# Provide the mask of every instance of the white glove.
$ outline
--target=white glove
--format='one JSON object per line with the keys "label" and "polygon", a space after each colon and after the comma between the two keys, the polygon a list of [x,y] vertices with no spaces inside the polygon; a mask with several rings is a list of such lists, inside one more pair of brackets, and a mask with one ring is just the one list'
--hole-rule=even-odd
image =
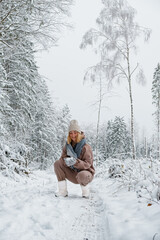
{"label": "white glove", "polygon": [[75,164],[76,162],[76,158],[72,157],[67,157],[69,158],[64,158],[64,160],[67,166],[69,167]]}

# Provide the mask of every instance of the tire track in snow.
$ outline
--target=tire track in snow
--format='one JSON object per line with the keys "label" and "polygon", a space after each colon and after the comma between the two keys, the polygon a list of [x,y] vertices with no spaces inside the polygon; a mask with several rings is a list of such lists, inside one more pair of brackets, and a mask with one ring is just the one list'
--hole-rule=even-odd
{"label": "tire track in snow", "polygon": [[[97,194],[96,192],[92,192],[90,198],[91,199],[85,199],[86,202],[87,200],[87,205],[85,204],[81,206],[83,210],[80,215],[75,218],[75,220],[72,225],[72,230],[74,234],[75,239],[80,240],[109,240],[109,229],[108,222],[105,215],[105,207],[102,200],[100,198]],[[82,238],[80,233],[83,233],[83,238]]]}
{"label": "tire track in snow", "polygon": [[3,240],[9,239],[11,235],[13,240],[21,239],[22,240],[75,240],[109,240],[108,235],[108,225],[105,216],[105,207],[97,192],[92,191],[90,199],[85,199],[81,197],[81,191],[80,186],[69,183],[69,198],[58,198],[54,197],[54,191],[57,185],[56,178],[53,177],[53,174],[40,174],[37,176],[37,180],[28,185],[21,184],[16,188],[8,188],[2,198],[0,198],[1,206],[0,217],[3,217],[3,223],[0,227],[0,239]]}

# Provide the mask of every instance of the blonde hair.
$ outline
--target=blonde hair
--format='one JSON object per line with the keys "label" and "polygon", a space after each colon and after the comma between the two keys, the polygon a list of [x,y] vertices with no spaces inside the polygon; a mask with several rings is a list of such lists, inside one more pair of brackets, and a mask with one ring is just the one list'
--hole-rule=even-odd
{"label": "blonde hair", "polygon": [[[77,143],[78,143],[82,140],[83,136],[81,133],[77,132],[76,144]],[[71,143],[71,139],[68,133],[67,142],[69,145]]]}

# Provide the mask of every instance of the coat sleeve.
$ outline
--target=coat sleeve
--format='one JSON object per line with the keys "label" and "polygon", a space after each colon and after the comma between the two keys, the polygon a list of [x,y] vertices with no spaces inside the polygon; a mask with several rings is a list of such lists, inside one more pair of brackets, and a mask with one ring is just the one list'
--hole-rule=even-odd
{"label": "coat sleeve", "polygon": [[64,165],[67,167],[68,167],[65,162],[64,159],[65,157],[66,159],[67,155],[66,146],[64,146],[62,152],[60,159],[62,160]]}
{"label": "coat sleeve", "polygon": [[66,146],[64,146],[62,151],[61,158],[63,158],[63,159],[67,157],[67,155]]}
{"label": "coat sleeve", "polygon": [[90,169],[93,163],[93,154],[90,146],[88,145],[86,146],[84,146],[82,150],[82,155],[81,159],[77,159],[77,161],[74,165],[74,167],[80,170],[86,170]]}

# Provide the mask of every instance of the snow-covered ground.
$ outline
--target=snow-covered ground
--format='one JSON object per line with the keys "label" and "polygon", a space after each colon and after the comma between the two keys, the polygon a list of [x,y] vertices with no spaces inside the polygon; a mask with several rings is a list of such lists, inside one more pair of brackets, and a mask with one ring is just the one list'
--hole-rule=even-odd
{"label": "snow-covered ground", "polygon": [[52,169],[49,171],[34,171],[29,178],[24,178],[17,182],[5,177],[0,176],[0,187],[1,191],[0,198],[0,240],[88,240],[149,240],[153,239],[160,240],[160,205],[156,203],[150,206],[143,199],[137,198],[135,192],[129,192],[124,188],[120,189],[116,180],[107,178],[105,181],[101,178],[95,178],[91,185],[91,195],[90,199],[85,199],[81,198],[81,191],[80,186],[68,182],[69,197],[63,198],[57,198],[53,195],[57,187],[57,181]]}

